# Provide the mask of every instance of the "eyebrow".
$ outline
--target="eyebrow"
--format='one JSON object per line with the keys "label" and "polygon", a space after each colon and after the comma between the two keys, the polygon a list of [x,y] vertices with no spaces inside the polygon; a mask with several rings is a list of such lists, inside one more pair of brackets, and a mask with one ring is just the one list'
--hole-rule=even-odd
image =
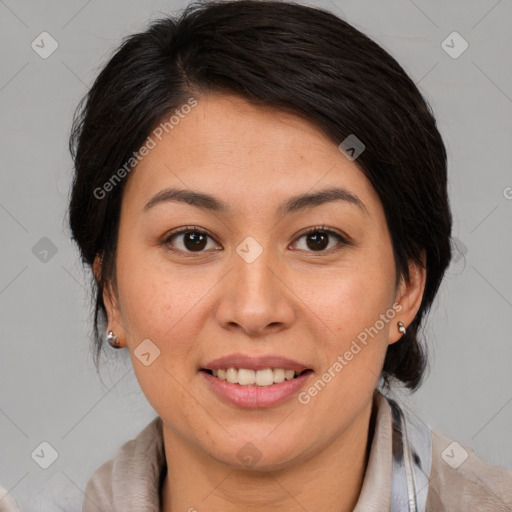
{"label": "eyebrow", "polygon": [[[304,210],[327,203],[340,201],[355,205],[366,214],[369,214],[363,202],[355,195],[346,189],[337,187],[333,187],[316,192],[301,194],[288,199],[277,208],[277,213],[282,216]],[[168,188],[159,192],[148,201],[142,211],[146,211],[159,204],[170,202],[182,202],[203,209],[226,214],[231,211],[230,206],[225,202],[215,197],[208,194],[181,189],[172,188]]]}

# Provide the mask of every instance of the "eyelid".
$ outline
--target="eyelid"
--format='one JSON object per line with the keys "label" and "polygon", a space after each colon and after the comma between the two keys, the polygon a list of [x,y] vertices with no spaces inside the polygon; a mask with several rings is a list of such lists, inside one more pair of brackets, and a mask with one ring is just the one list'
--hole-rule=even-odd
{"label": "eyelid", "polygon": [[305,235],[312,233],[319,232],[323,232],[334,235],[340,238],[344,243],[349,244],[351,243],[349,237],[325,225],[318,225],[320,226],[315,226],[307,228],[298,235],[299,238]]}
{"label": "eyelid", "polygon": [[220,245],[214,236],[204,229],[197,226],[184,226],[174,231],[165,234],[162,240],[162,244],[168,244],[171,239],[176,236],[189,232],[193,232],[205,235],[212,239],[216,244]]}

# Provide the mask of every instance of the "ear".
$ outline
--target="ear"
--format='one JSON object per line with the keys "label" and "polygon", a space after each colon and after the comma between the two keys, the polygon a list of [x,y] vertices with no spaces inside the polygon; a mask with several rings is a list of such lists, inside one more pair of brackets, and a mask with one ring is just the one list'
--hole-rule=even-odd
{"label": "ear", "polygon": [[96,255],[96,256],[93,263],[92,269],[95,277],[97,281],[99,281],[101,272],[102,259],[100,255]]}
{"label": "ear", "polygon": [[406,282],[404,278],[401,279],[394,301],[402,307],[395,317],[393,325],[389,335],[389,344],[395,343],[396,341],[400,340],[403,335],[398,329],[397,322],[401,321],[406,328],[412,323],[420,307],[422,301],[426,279],[426,253],[423,249],[421,257],[422,265],[411,261],[409,264],[409,278]]}
{"label": "ear", "polygon": [[[125,346],[126,339],[124,330],[122,326],[121,314],[118,303],[118,299],[111,283],[110,283],[103,288],[103,301],[106,309],[108,326],[107,331],[113,331],[118,336],[121,346]],[[100,280],[102,260],[101,256],[96,256],[93,265],[93,272],[98,282]]]}

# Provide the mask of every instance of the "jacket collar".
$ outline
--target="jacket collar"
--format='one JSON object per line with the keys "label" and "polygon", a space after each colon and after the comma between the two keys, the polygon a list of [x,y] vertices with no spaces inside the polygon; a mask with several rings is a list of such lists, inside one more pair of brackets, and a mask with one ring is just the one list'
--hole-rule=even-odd
{"label": "jacket collar", "polygon": [[370,455],[360,495],[353,512],[425,512],[432,461],[432,444],[430,428],[410,410],[406,415],[397,402],[376,390],[374,394],[374,411],[376,411],[375,428],[370,451]]}

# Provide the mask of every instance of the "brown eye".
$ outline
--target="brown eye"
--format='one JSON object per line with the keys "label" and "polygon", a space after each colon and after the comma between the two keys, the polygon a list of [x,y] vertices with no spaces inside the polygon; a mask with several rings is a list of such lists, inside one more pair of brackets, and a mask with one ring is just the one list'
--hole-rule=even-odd
{"label": "brown eye", "polygon": [[171,250],[178,252],[197,252],[195,253],[204,252],[204,248],[207,248],[209,239],[213,240],[208,234],[200,230],[187,228],[172,234],[165,239],[163,243],[165,245]]}
{"label": "brown eye", "polygon": [[201,233],[195,232],[188,232],[183,235],[183,243],[187,250],[195,251],[199,251],[205,248],[207,240],[207,237]]}
{"label": "brown eye", "polygon": [[307,245],[309,249],[316,250],[324,250],[328,246],[329,240],[329,235],[324,232],[315,232],[317,233],[307,234]]}
{"label": "brown eye", "polygon": [[[327,252],[337,245],[346,245],[348,243],[342,236],[331,230],[316,228],[312,228],[302,235],[298,240],[305,239],[305,244],[298,249],[315,252]],[[333,238],[339,243],[329,246],[330,242]]]}

